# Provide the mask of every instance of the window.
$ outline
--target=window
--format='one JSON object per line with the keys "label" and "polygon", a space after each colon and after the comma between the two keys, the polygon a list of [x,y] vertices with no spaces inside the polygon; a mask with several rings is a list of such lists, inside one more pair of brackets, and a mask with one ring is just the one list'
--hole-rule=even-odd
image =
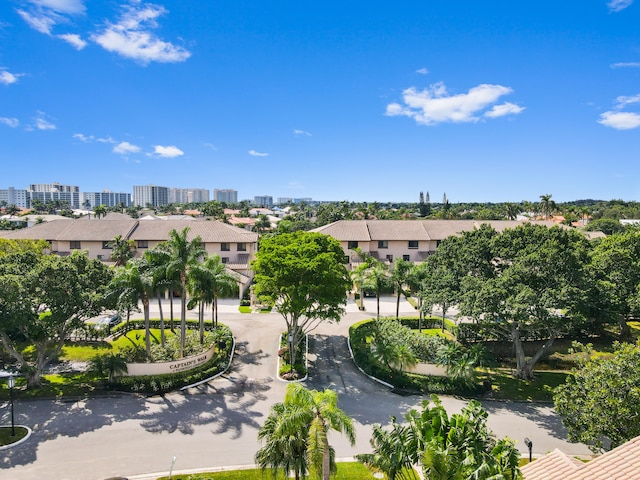
{"label": "window", "polygon": [[137,243],[137,248],[142,248],[140,249],[148,248],[148,241],[144,240],[138,240]]}
{"label": "window", "polygon": [[246,243],[244,242],[241,242],[237,243],[237,251],[246,251]]}
{"label": "window", "polygon": [[230,243],[226,242],[222,242],[224,243],[221,243],[221,251],[230,251]]}
{"label": "window", "polygon": [[103,241],[102,244],[102,249],[112,249],[112,246],[110,241]]}
{"label": "window", "polygon": [[70,249],[81,249],[81,242],[79,241],[70,241]]}
{"label": "window", "polygon": [[439,247],[441,242],[441,240],[436,240],[436,247]]}
{"label": "window", "polygon": [[379,240],[378,243],[378,248],[381,249],[387,249],[388,247],[388,241],[384,240]]}
{"label": "window", "polygon": [[410,261],[410,255],[405,254],[404,256],[403,254],[403,260],[406,261]]}
{"label": "window", "polygon": [[101,260],[100,261],[104,260],[104,256],[102,255],[97,255],[97,260]]}
{"label": "window", "polygon": [[386,260],[390,262],[391,264],[393,261],[393,255],[389,254],[390,255],[386,255]]}
{"label": "window", "polygon": [[408,248],[411,249],[418,249],[419,243],[420,242],[413,240],[415,241],[408,241]]}
{"label": "window", "polygon": [[358,241],[348,241],[348,249],[353,249],[358,248]]}
{"label": "window", "polygon": [[229,262],[229,257],[221,257],[221,262],[224,264],[228,264]]}
{"label": "window", "polygon": [[349,264],[350,262],[350,258],[349,256],[345,256],[344,258],[344,262],[342,263],[346,264]]}

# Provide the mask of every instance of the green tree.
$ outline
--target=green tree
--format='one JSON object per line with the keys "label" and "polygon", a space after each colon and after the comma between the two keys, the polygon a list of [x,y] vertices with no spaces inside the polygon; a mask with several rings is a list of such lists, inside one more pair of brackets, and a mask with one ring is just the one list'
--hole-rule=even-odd
{"label": "green tree", "polygon": [[120,292],[124,298],[136,298],[142,303],[143,309],[145,328],[145,342],[147,357],[150,357],[150,300],[154,294],[154,284],[153,267],[146,256],[130,260],[125,266],[117,270],[112,280],[111,289],[116,292]]}
{"label": "green tree", "polygon": [[88,363],[88,370],[93,373],[101,377],[107,377],[107,381],[110,383],[114,383],[116,377],[128,372],[127,361],[121,354],[115,354],[111,353],[109,354],[97,355],[91,358]]}
{"label": "green tree", "polygon": [[[97,260],[90,260],[82,252],[74,252],[71,256],[39,255],[29,251],[0,256],[0,340],[5,350],[17,361],[26,377],[29,387],[39,386],[43,370],[53,359],[58,358],[64,344],[74,330],[83,326],[85,319],[100,313],[106,304],[105,293],[111,277],[110,269]],[[24,340],[34,347],[34,353],[28,357],[23,353]]]}
{"label": "green tree", "polygon": [[180,233],[174,229],[169,232],[169,240],[165,241],[158,245],[157,249],[168,253],[168,262],[166,266],[167,277],[171,278],[176,276],[180,277],[181,311],[180,356],[184,356],[184,348],[186,337],[186,324],[187,286],[187,279],[188,273],[191,268],[199,263],[200,259],[204,257],[206,253],[202,245],[201,238],[197,236],[189,240],[188,236],[190,229],[186,226]]}
{"label": "green tree", "polygon": [[104,205],[99,205],[94,208],[94,212],[95,216],[99,219],[106,216],[108,212],[107,207]]}
{"label": "green tree", "polygon": [[304,478],[308,469],[307,454],[308,436],[307,427],[299,424],[292,407],[283,403],[277,403],[271,407],[271,411],[264,424],[259,430],[258,439],[265,444],[256,453],[255,460],[263,472],[267,469],[272,469],[273,479],[281,470],[287,476],[293,475],[296,480]]}
{"label": "green tree", "polygon": [[555,201],[551,200],[552,194],[546,194],[544,195],[540,195],[539,209],[540,213],[542,213],[546,220],[548,220],[550,215],[552,215],[556,209]]}
{"label": "green tree", "polygon": [[610,235],[621,232],[626,228],[621,224],[619,220],[612,218],[601,218],[590,221],[585,227],[585,231],[599,231],[607,235]]}
{"label": "green tree", "polygon": [[631,332],[627,322],[631,317],[636,316],[640,313],[640,231],[634,229],[625,232],[612,235],[600,241],[591,253],[591,261],[590,265],[594,275],[601,307],[605,315],[619,322],[622,340],[630,340]]}
{"label": "green tree", "polygon": [[308,461],[314,468],[318,479],[329,480],[331,473],[335,473],[335,464],[332,460],[332,450],[328,441],[328,434],[331,429],[344,434],[352,445],[355,445],[355,431],[351,420],[337,405],[337,395],[334,391],[326,389],[323,391],[309,390],[298,383],[293,383],[288,386],[283,404],[291,406],[295,417],[301,428],[308,432],[307,449]]}
{"label": "green tree", "polygon": [[610,439],[612,449],[640,435],[640,368],[640,342],[635,344],[616,344],[612,354],[592,356],[568,376],[565,384],[557,387],[554,398],[555,408],[568,430],[570,441],[586,443],[595,452],[602,448],[605,437]]}
{"label": "green tree", "polygon": [[115,266],[122,266],[126,264],[128,260],[135,256],[136,249],[135,242],[132,240],[123,238],[121,235],[117,235],[109,242],[109,246],[112,250],[111,255],[111,260],[115,262]]}
{"label": "green tree", "polygon": [[401,296],[405,294],[404,290],[404,286],[411,273],[413,267],[413,263],[402,259],[399,259],[394,262],[390,270],[390,274],[389,279],[396,292],[396,319],[399,319],[399,312]]}
{"label": "green tree", "polygon": [[282,234],[263,238],[258,252],[252,266],[255,273],[255,292],[260,299],[275,305],[285,321],[289,338],[290,361],[294,366],[297,356],[297,347],[299,338],[323,321],[339,321],[346,305],[346,293],[351,287],[349,276],[344,264],[344,254],[337,240],[323,234],[307,232],[297,232],[289,234]]}

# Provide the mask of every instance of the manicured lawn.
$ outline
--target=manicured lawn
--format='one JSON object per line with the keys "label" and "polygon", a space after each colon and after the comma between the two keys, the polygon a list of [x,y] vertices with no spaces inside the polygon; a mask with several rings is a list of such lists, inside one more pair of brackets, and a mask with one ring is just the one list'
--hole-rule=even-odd
{"label": "manicured lawn", "polygon": [[492,384],[492,398],[519,401],[553,401],[553,390],[559,385],[564,383],[567,375],[567,372],[557,371],[535,371],[536,378],[531,381],[520,380],[513,377],[510,369],[496,369],[483,371],[479,376],[480,381],[487,378],[491,380]]}
{"label": "manicured lawn", "polygon": [[15,436],[11,436],[12,431],[10,426],[2,426],[0,429],[0,446],[5,446],[16,442],[25,437],[28,433],[27,429],[17,426],[15,428]]}
{"label": "manicured lawn", "polygon": [[[265,471],[264,475],[260,469],[248,469],[246,470],[240,470],[184,475],[172,475],[172,480],[259,480],[274,479],[270,471]],[[338,470],[336,476],[331,479],[340,480],[369,480],[375,478],[371,472],[363,465],[357,462],[341,462],[336,465]],[[276,480],[287,480],[284,475],[280,474],[276,477]],[[170,477],[161,477],[157,480],[168,480]]]}

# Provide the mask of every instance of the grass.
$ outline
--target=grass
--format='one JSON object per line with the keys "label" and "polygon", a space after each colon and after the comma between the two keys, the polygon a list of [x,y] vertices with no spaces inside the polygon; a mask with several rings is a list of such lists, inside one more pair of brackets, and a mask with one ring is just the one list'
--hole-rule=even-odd
{"label": "grass", "polygon": [[512,376],[510,369],[499,368],[501,369],[486,370],[479,374],[479,381],[489,379],[492,384],[492,398],[517,401],[539,401],[549,402],[553,401],[553,392],[556,387],[564,383],[568,373],[563,371],[536,371],[534,380],[528,381],[518,379]]}
{"label": "grass", "polygon": [[2,426],[0,429],[0,446],[6,446],[15,443],[28,435],[28,431],[25,427],[15,426],[15,436],[12,437],[11,434],[12,430],[10,426]]}
{"label": "grass", "polygon": [[[263,474],[260,469],[248,469],[246,470],[240,470],[183,475],[172,475],[171,480],[258,480],[273,479],[270,469]],[[373,473],[368,470],[365,466],[357,462],[341,462],[337,464],[337,474],[331,478],[334,480],[367,480],[374,479]],[[286,480],[286,477],[281,473],[274,479],[279,480]],[[161,477],[157,480],[168,480],[170,477]],[[314,478],[311,475],[306,478]]]}

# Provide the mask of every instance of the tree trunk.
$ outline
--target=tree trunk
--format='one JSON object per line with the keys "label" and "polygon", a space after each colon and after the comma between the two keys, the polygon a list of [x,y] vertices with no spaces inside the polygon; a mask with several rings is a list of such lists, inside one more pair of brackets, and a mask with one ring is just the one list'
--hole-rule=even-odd
{"label": "tree trunk", "polygon": [[631,330],[627,322],[627,316],[623,315],[619,317],[620,335],[619,339],[624,342],[628,342],[632,340]]}
{"label": "tree trunk", "polygon": [[180,358],[184,358],[184,352],[186,340],[186,275],[182,273],[181,278],[181,321],[180,344],[180,348],[179,350]]}
{"label": "tree trunk", "polygon": [[550,350],[557,336],[557,332],[552,332],[549,339],[543,345],[529,360],[527,360],[517,324],[511,328],[512,339],[514,344],[516,360],[517,364],[516,371],[516,377],[525,380],[532,380],[534,376],[533,370],[538,361]]}
{"label": "tree trunk", "polygon": [[202,298],[199,304],[199,311],[198,309],[199,317],[199,324],[200,344],[203,345],[204,343],[204,301]]}
{"label": "tree trunk", "polygon": [[164,349],[165,345],[165,329],[163,312],[161,298],[161,292],[158,292],[157,295],[158,304],[159,308],[160,322],[160,327],[161,345]]}
{"label": "tree trunk", "polygon": [[378,291],[376,292],[377,306],[377,319],[381,318],[380,317],[380,292]]}
{"label": "tree trunk", "polygon": [[325,437],[323,456],[323,480],[330,480],[330,447],[326,438],[326,432]]}
{"label": "tree trunk", "polygon": [[396,309],[396,320],[399,320],[399,315],[400,301],[401,289],[399,286],[397,294]]}
{"label": "tree trunk", "polygon": [[422,307],[423,306],[423,302],[422,297],[419,297],[418,299],[419,311],[419,333],[421,333],[422,329],[422,325],[424,314]]}
{"label": "tree trunk", "polygon": [[174,319],[174,315],[173,294],[173,290],[169,289],[170,309],[170,329],[172,333],[175,333]]}
{"label": "tree trunk", "polygon": [[143,304],[144,317],[145,327],[145,341],[147,360],[148,362],[150,359],[150,319],[149,302],[148,298],[144,297],[142,302]]}

